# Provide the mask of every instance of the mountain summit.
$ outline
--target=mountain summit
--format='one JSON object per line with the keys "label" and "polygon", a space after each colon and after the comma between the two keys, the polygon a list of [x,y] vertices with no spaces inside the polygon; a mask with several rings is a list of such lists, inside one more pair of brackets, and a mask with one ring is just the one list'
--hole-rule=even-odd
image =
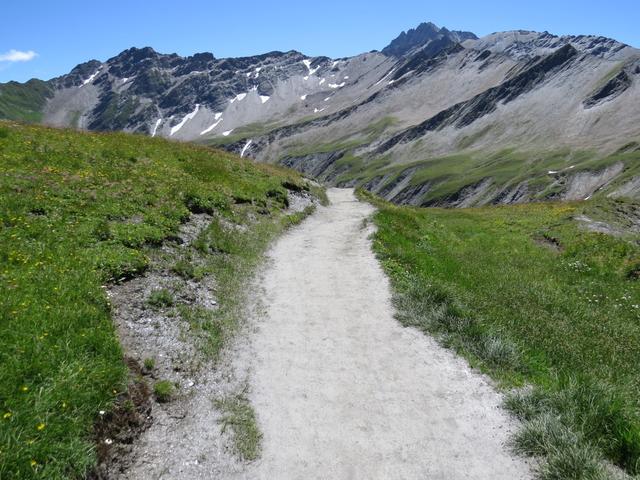
{"label": "mountain summit", "polygon": [[430,22],[425,23],[421,23],[417,28],[404,31],[387,46],[382,51],[385,55],[389,55],[399,57],[428,47],[435,44],[440,48],[449,44],[460,43],[469,39],[474,40],[478,38],[474,33],[462,31],[450,31],[444,27],[440,28]]}

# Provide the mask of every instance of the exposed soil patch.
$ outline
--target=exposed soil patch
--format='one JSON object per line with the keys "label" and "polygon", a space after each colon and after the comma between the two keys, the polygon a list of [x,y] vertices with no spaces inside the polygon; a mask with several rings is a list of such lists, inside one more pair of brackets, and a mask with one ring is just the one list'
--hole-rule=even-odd
{"label": "exposed soil patch", "polygon": [[563,248],[559,241],[555,238],[545,234],[534,237],[534,241],[539,245],[546,248],[558,253],[562,251]]}
{"label": "exposed soil patch", "polygon": [[[106,415],[98,430],[98,448],[100,464],[94,477],[101,479],[132,478],[152,478],[151,474],[163,471],[176,453],[172,446],[172,435],[180,430],[178,424],[187,417],[193,399],[199,395],[207,383],[203,367],[208,363],[199,350],[198,337],[191,334],[192,325],[180,314],[179,305],[206,310],[215,309],[217,303],[214,297],[215,281],[211,276],[193,280],[175,265],[182,258],[188,266],[202,262],[190,247],[200,232],[208,226],[213,217],[206,214],[194,214],[182,227],[177,237],[167,242],[159,249],[151,253],[150,268],[145,275],[110,287],[108,293],[112,306],[114,319],[123,348],[127,355],[131,379],[128,398],[118,404],[114,411]],[[163,384],[171,385],[171,399],[151,394],[155,386]],[[214,408],[199,409],[215,416]],[[111,432],[120,426],[125,426],[118,435]],[[144,399],[139,406],[135,401]],[[160,437],[167,443],[157,442]]]}
{"label": "exposed soil patch", "polygon": [[133,358],[127,358],[126,362],[129,369],[129,378],[127,391],[119,395],[112,410],[101,415],[94,427],[95,442],[97,450],[98,466],[87,476],[88,480],[106,480],[117,471],[124,471],[128,465],[127,460],[132,444],[151,423],[151,407],[152,401],[149,387],[143,376],[143,369]]}
{"label": "exposed soil patch", "polygon": [[[91,479],[105,480],[144,479],[209,479],[239,471],[241,463],[234,441],[236,434],[233,425],[229,428],[229,413],[216,405],[224,405],[224,399],[234,398],[245,389],[247,373],[242,366],[249,363],[243,355],[242,336],[227,345],[221,353],[210,356],[210,338],[203,334],[200,322],[218,308],[216,278],[198,268],[206,264],[206,254],[195,248],[200,234],[215,220],[226,230],[246,231],[246,227],[203,213],[197,213],[182,226],[178,235],[150,253],[150,266],[145,275],[111,286],[107,293],[111,301],[114,319],[130,370],[130,387],[111,413],[106,413],[96,428],[99,464]],[[299,213],[317,201],[307,192],[289,192],[287,214]],[[214,323],[206,328],[217,328]]]}

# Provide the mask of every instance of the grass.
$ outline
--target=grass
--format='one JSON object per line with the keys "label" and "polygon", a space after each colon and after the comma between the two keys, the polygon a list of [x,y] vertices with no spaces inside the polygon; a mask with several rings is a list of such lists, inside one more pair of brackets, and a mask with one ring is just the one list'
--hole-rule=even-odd
{"label": "grass", "polygon": [[236,453],[245,461],[251,461],[258,458],[260,451],[260,444],[262,436],[257,425],[255,414],[249,402],[244,393],[235,395],[231,395],[215,402],[215,405],[223,414],[220,420],[223,432],[230,427]]}
{"label": "grass", "polygon": [[143,365],[146,371],[150,372],[154,370],[155,366],[155,359],[153,358],[145,358],[143,362]]}
{"label": "grass", "polygon": [[215,147],[219,147],[237,142],[244,139],[248,140],[252,137],[262,136],[279,127],[279,122],[270,122],[262,123],[258,122],[256,123],[248,124],[236,129],[229,135],[225,137],[220,135],[220,133],[214,133],[210,134],[203,140],[199,141],[199,143]]}
{"label": "grass", "polygon": [[159,309],[172,306],[174,305],[174,299],[172,293],[168,289],[159,289],[152,292],[147,300],[147,304],[154,308]]}
{"label": "grass", "polygon": [[[429,182],[431,186],[421,199],[424,205],[435,205],[454,197],[459,192],[467,187],[479,185],[482,181],[488,179],[492,180],[491,190],[514,188],[522,182],[526,183],[534,200],[543,200],[551,198],[563,192],[564,187],[555,183],[559,175],[550,175],[548,171],[559,171],[561,176],[569,177],[580,172],[596,172],[619,162],[625,165],[624,171],[609,185],[596,193],[595,197],[604,197],[625,182],[640,174],[640,150],[621,151],[605,155],[593,151],[564,149],[544,151],[522,151],[511,149],[505,149],[495,152],[488,152],[480,150],[468,150],[452,155],[432,157],[405,164],[393,164],[386,156],[370,158],[348,158],[349,170],[339,177],[340,181],[356,181],[357,185],[361,186],[375,179],[387,176],[386,184],[392,184],[408,170],[414,171],[410,184],[418,186]],[[469,142],[476,140],[470,137]],[[575,168],[567,170],[571,165]]]}
{"label": "grass", "polygon": [[[362,192],[359,194],[378,205],[374,248],[392,282],[399,320],[438,338],[442,343],[464,355],[472,365],[493,376],[505,388],[529,386],[519,399],[510,398],[506,405],[526,423],[516,440],[519,451],[546,456],[539,473],[541,478],[599,478],[594,463],[586,460],[608,461],[632,474],[640,474],[640,329],[640,283],[630,274],[640,258],[639,236],[630,233],[620,238],[583,230],[571,217],[584,213],[597,220],[613,222],[621,212],[638,211],[639,205],[623,201],[602,200],[584,203],[548,203],[460,210],[416,209],[393,206]],[[572,476],[565,472],[582,465],[586,471]],[[549,435],[540,433],[541,425],[554,429]]]}
{"label": "grass", "polygon": [[353,156],[353,151],[359,147],[372,142],[378,138],[383,132],[397,123],[397,118],[390,116],[386,116],[362,129],[362,130],[350,133],[331,142],[327,143],[322,143],[292,144],[287,146],[286,153],[280,160],[281,162],[289,158],[302,157],[318,154],[340,152],[344,153],[343,157],[336,162],[336,167],[343,167],[348,166],[347,172],[344,179],[349,178],[352,173],[356,174],[361,173],[362,163],[359,157]]}
{"label": "grass", "polygon": [[171,269],[172,272],[178,275],[185,280],[198,280],[202,279],[203,271],[195,266],[191,260],[187,258],[182,258],[175,262],[175,263]]}
{"label": "grass", "polygon": [[[262,215],[253,220],[253,210],[239,210],[223,222],[215,218],[208,227],[201,232],[193,244],[194,253],[200,255],[203,263],[201,269],[203,275],[214,275],[216,286],[214,290],[218,302],[216,310],[209,310],[185,305],[180,307],[180,315],[192,326],[192,331],[204,333],[200,343],[203,353],[210,358],[217,357],[226,339],[232,336],[246,312],[246,283],[262,260],[264,252],[272,240],[285,229],[296,225],[313,212],[314,207],[309,207],[303,211],[282,216],[276,221],[265,215],[262,203],[258,202],[255,206]],[[245,228],[247,224],[251,224],[251,228]]]}
{"label": "grass", "polygon": [[[53,480],[82,478],[97,460],[91,430],[100,410],[108,411],[126,388],[126,368],[110,316],[110,305],[103,285],[142,274],[149,266],[149,257],[164,239],[175,237],[179,227],[193,211],[207,211],[234,224],[243,218],[247,234],[237,245],[214,237],[223,225],[215,223],[199,244],[220,263],[218,285],[225,294],[239,288],[238,271],[245,272],[250,267],[233,259],[248,245],[252,265],[258,261],[258,251],[290,221],[285,215],[286,191],[282,184],[303,186],[298,174],[271,166],[261,165],[207,148],[124,134],[91,134],[0,121],[0,319],[0,478],[44,478]],[[230,323],[241,302],[237,300],[220,307],[221,320]]]}
{"label": "grass", "polygon": [[603,480],[607,478],[607,471],[604,467],[596,450],[576,436],[574,432],[565,426],[552,415],[544,414],[525,424],[523,428],[518,432],[514,440],[514,450],[519,454],[546,458],[547,460],[539,469],[538,476],[544,480],[565,479]]}
{"label": "grass", "polygon": [[53,95],[53,90],[48,83],[37,79],[32,79],[25,83],[11,82],[0,84],[0,118],[30,122],[37,122],[41,120],[42,116],[42,110],[46,103],[47,99]]}
{"label": "grass", "polygon": [[156,398],[158,402],[165,403],[171,400],[175,393],[175,385],[170,381],[166,380],[162,380],[155,383],[153,391]]}

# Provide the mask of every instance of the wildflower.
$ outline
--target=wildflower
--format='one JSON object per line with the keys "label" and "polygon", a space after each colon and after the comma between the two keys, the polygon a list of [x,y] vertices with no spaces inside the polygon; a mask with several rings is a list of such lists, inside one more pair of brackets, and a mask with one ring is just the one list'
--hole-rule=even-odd
{"label": "wildflower", "polygon": [[11,418],[12,414],[11,412],[6,412],[5,414],[4,412],[3,419],[7,419]]}
{"label": "wildflower", "polygon": [[63,401],[62,403],[62,407],[63,409],[67,408],[67,404],[66,401]]}
{"label": "wildflower", "polygon": [[104,410],[100,410],[99,413],[99,415],[103,416],[106,412]]}
{"label": "wildflower", "polygon": [[104,440],[104,443],[107,445],[111,445],[113,442],[113,440],[107,438],[107,439]]}
{"label": "wildflower", "polygon": [[37,466],[37,461],[33,459],[30,462],[31,467],[34,468]]}
{"label": "wildflower", "polygon": [[37,429],[38,431],[42,431],[45,427],[46,426],[44,422],[43,424],[42,422],[37,425]]}
{"label": "wildflower", "polygon": [[23,392],[26,392],[30,389],[26,386],[23,386],[19,389]]}

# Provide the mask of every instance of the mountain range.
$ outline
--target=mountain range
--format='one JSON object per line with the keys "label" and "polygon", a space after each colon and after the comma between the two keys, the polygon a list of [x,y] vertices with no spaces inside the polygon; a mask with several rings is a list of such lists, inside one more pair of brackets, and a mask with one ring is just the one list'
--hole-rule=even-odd
{"label": "mountain range", "polygon": [[119,130],[220,147],[260,161],[286,165],[332,185],[361,186],[396,203],[426,206],[472,206],[552,199],[583,200],[595,195],[640,197],[640,50],[611,39],[597,36],[556,36],[547,32],[513,31],[496,33],[480,38],[469,32],[453,31],[426,22],[400,35],[384,49],[346,58],[308,57],[296,51],[267,53],[250,57],[219,59],[209,52],[186,57],[159,53],[150,48],[131,48],[106,61],[90,60],[57,79],[0,84],[0,118],[92,130]]}

